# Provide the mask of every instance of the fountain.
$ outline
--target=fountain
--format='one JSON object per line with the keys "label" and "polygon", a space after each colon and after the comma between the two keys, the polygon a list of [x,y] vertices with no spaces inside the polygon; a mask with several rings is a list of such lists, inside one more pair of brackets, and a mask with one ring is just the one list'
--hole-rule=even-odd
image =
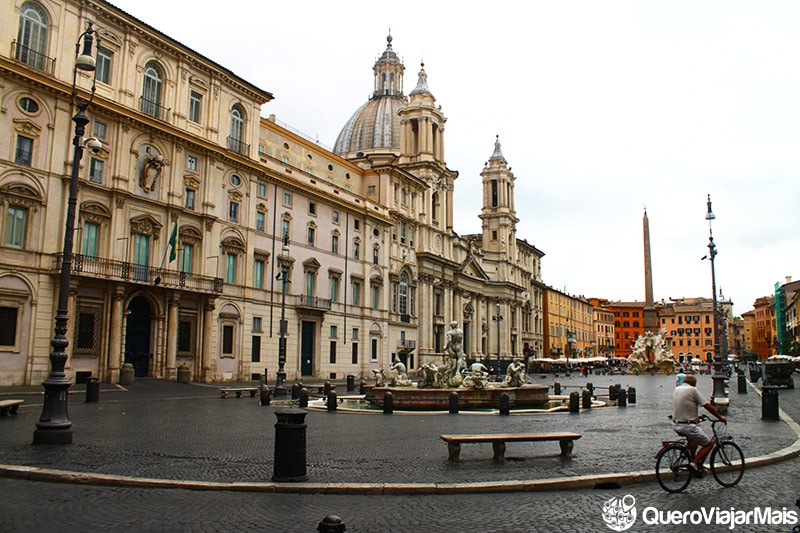
{"label": "fountain", "polygon": [[417,370],[421,380],[415,385],[408,377],[405,366],[400,361],[393,363],[391,369],[396,373],[387,386],[382,370],[374,371],[376,384],[365,388],[365,400],[373,404],[382,406],[386,393],[391,392],[394,409],[403,410],[449,410],[451,393],[457,393],[459,408],[468,410],[499,407],[501,395],[506,394],[511,408],[542,408],[549,401],[548,386],[526,383],[524,362],[516,358],[508,367],[505,379],[496,386],[489,383],[487,369],[481,362],[475,362],[467,368],[466,357],[463,352],[463,332],[454,320],[446,336],[445,354],[446,360],[440,366],[427,361]]}
{"label": "fountain", "polygon": [[645,372],[657,372],[672,373],[674,370],[675,360],[673,355],[662,338],[666,335],[666,331],[662,329],[660,332],[648,331],[638,337],[636,340],[632,354],[627,359],[629,371],[634,373]]}

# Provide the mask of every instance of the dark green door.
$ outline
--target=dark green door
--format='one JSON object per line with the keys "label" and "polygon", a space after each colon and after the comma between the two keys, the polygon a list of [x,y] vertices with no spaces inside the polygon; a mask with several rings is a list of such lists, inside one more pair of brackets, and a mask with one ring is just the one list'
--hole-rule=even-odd
{"label": "dark green door", "polygon": [[149,376],[150,333],[151,317],[151,307],[143,297],[139,296],[130,301],[128,308],[125,348],[125,362],[133,364],[135,376],[140,377]]}
{"label": "dark green door", "polygon": [[313,376],[314,335],[315,331],[315,322],[304,321],[302,322],[301,345],[301,374],[304,376]]}

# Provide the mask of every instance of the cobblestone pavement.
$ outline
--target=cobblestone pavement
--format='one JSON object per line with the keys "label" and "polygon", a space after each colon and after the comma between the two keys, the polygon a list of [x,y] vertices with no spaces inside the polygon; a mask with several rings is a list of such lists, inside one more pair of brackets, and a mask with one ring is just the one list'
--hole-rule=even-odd
{"label": "cobblestone pavement", "polygon": [[[757,507],[800,511],[793,504],[800,495],[800,459],[748,470],[740,486],[724,490],[710,478],[693,482],[686,494],[668,495],[652,482],[608,490],[595,490],[437,495],[288,494],[90,486],[0,479],[1,494],[16,496],[0,498],[0,531],[256,531],[313,531],[326,514],[340,515],[350,531],[607,531],[601,516],[603,503],[612,497],[635,496],[640,517],[629,531],[688,531],[701,526],[644,524],[641,515],[644,509],[695,511],[716,507],[749,511]],[[613,382],[636,387],[638,402],[625,408],[609,407],[574,414],[486,415],[361,415],[312,411],[307,416],[307,456],[309,483],[457,483],[545,479],[627,471],[651,471],[659,441],[674,436],[666,420],[675,377],[663,376],[560,376],[567,393],[591,381],[600,393]],[[0,398],[31,391],[18,416],[0,420],[0,463],[113,475],[223,482],[268,482],[272,475],[276,407],[260,407],[256,398],[220,399],[216,388],[139,379],[128,391],[113,391],[105,384],[98,404],[86,404],[78,392],[70,397],[70,418],[75,426],[73,446],[31,446],[32,434],[41,411],[41,391],[0,389]],[[446,464],[446,448],[439,434],[486,431],[548,431],[567,430],[582,433],[573,459],[559,459],[557,443],[508,444],[506,464],[492,464],[489,444],[464,446],[460,465]],[[750,458],[779,450],[795,442],[795,432],[783,422],[761,421],[761,398],[750,388],[747,394],[737,394],[733,383],[729,412],[731,432]],[[780,390],[780,406],[793,418],[800,419],[800,396],[796,390]],[[749,524],[735,527],[735,531],[791,531],[792,526]],[[711,378],[701,375],[699,388],[710,396]],[[728,525],[702,526],[705,531],[729,531]]]}

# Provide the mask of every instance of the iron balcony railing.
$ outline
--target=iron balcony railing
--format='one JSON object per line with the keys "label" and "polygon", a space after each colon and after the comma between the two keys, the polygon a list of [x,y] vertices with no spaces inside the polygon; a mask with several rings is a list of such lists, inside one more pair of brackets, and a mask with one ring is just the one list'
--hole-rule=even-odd
{"label": "iron balcony railing", "polygon": [[[183,289],[192,291],[221,294],[223,289],[223,278],[216,278],[137,264],[109,259],[74,254],[72,263],[71,274],[104,279],[119,279],[135,283]],[[60,271],[62,254],[54,254],[52,266],[54,271]]]}
{"label": "iron balcony railing", "polygon": [[228,136],[227,139],[227,147],[231,150],[245,156],[249,155],[250,145],[241,141],[241,140],[234,137]]}
{"label": "iron balcony railing", "polygon": [[286,295],[291,297],[290,302],[292,302],[294,306],[323,311],[329,311],[331,308],[331,300],[305,295]]}
{"label": "iron balcony railing", "polygon": [[140,111],[151,116],[163,121],[168,121],[168,114],[171,108],[166,108],[162,106],[157,102],[141,97],[140,98]]}
{"label": "iron balcony railing", "polygon": [[416,340],[399,340],[397,345],[397,349],[400,350],[410,351],[416,348]]}
{"label": "iron balcony railing", "polygon": [[25,45],[12,40],[12,55],[16,60],[42,71],[53,76],[54,70],[55,59],[46,56]]}

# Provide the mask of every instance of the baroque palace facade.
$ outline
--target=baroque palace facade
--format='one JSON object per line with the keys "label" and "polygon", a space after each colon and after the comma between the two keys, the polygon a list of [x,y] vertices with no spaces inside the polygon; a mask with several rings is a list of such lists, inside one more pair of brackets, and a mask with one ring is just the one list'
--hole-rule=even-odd
{"label": "baroque palace facade", "polygon": [[271,379],[277,369],[282,304],[286,312],[287,379],[365,376],[400,359],[412,370],[427,360],[439,361],[449,323],[455,319],[464,330],[465,352],[474,359],[544,356],[542,252],[516,235],[513,176],[497,142],[480,175],[483,184],[482,233],[457,235],[452,217],[457,173],[445,165],[445,117],[428,87],[423,66],[414,89],[404,95],[404,66],[392,49],[392,39],[374,66],[373,96],[347,121],[332,151],[262,115],[273,96],[103,0],[12,0],[2,9],[0,111],[0,385],[37,385],[47,378],[72,165],[73,107],[71,99],[75,42],[91,21],[100,38],[95,76],[77,70],[75,84],[82,99],[96,83],[86,135],[100,140],[102,148],[85,151],[80,166],[69,305],[67,374],[76,379],[90,375],[116,383],[123,363],[133,363],[136,375],[175,379],[179,367],[189,368],[192,381],[249,380],[269,369]]}

